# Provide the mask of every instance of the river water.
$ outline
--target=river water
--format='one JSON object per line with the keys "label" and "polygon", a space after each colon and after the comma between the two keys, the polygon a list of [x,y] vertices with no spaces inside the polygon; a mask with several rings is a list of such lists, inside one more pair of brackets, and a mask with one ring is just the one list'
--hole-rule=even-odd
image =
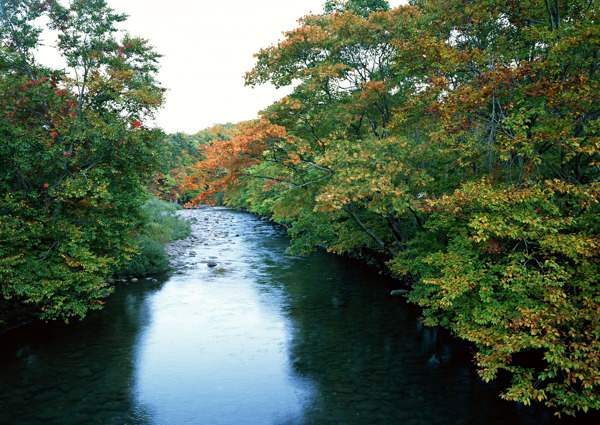
{"label": "river water", "polygon": [[356,262],[323,253],[298,258],[285,253],[288,241],[284,231],[252,215],[225,209],[202,209],[188,213],[196,216],[195,228],[200,238],[182,256],[188,267],[182,272],[153,281],[144,280],[121,287],[108,298],[106,309],[89,315],[84,322],[35,324],[0,335],[0,424],[150,424],[313,425],[388,424],[392,425],[545,424],[561,423],[546,413],[499,400],[497,387],[480,383],[473,368],[471,348],[439,330],[421,326],[418,309],[389,294],[398,285]]}

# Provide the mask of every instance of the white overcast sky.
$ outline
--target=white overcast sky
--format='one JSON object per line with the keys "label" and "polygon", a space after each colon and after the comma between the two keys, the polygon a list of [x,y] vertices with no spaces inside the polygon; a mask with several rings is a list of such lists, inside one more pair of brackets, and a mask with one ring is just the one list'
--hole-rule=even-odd
{"label": "white overcast sky", "polygon": [[[193,134],[212,125],[229,122],[235,123],[256,118],[259,111],[289,93],[289,89],[276,90],[270,84],[253,88],[244,86],[243,79],[244,73],[251,70],[254,64],[253,54],[284,38],[282,32],[296,28],[298,19],[310,13],[322,13],[324,0],[107,0],[108,5],[118,13],[126,13],[130,17],[121,27],[133,35],[148,39],[162,56],[158,79],[167,90],[165,107],[157,114],[155,125],[164,129],[167,133],[182,132]],[[390,0],[390,6],[395,7],[406,2],[401,0]]]}

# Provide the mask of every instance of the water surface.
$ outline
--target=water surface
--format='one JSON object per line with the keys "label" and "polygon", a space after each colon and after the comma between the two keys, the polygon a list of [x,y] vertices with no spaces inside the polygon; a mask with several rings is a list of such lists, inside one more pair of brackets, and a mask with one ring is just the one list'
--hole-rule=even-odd
{"label": "water surface", "polygon": [[286,255],[288,240],[282,230],[251,215],[224,209],[195,210],[195,227],[201,237],[180,258],[188,265],[183,273],[166,276],[156,282],[145,280],[120,287],[107,301],[106,309],[92,314],[83,322],[38,324],[0,335],[0,424],[256,424],[335,425],[364,424],[448,425],[483,424],[487,425],[577,423],[573,421],[558,422],[546,413],[499,400],[497,386],[481,384],[473,368],[471,348],[439,330],[423,327],[418,320],[419,310],[388,294],[397,284],[354,262],[323,253],[299,258]]}

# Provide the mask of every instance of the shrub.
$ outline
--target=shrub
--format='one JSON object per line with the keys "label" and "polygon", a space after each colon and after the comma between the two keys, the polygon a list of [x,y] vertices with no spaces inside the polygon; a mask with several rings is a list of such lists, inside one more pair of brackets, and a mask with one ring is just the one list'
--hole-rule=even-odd
{"label": "shrub", "polygon": [[189,221],[178,218],[174,213],[182,207],[174,203],[169,203],[155,199],[149,199],[141,208],[145,220],[141,232],[136,239],[138,251],[126,265],[116,275],[122,277],[144,276],[159,273],[168,269],[169,262],[162,247],[171,241],[185,238],[191,234],[191,225]]}

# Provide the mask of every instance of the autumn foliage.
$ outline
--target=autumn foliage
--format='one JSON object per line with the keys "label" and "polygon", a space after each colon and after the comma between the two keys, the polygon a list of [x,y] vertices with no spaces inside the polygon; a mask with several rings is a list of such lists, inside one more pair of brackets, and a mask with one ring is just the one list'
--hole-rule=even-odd
{"label": "autumn foliage", "polygon": [[147,183],[147,188],[154,198],[170,202],[175,202],[179,204],[186,204],[198,195],[199,191],[187,185],[189,177],[194,172],[191,166],[205,159],[204,150],[214,143],[230,140],[238,133],[237,125],[227,123],[208,128],[191,135],[180,132],[167,135],[159,148],[161,152],[161,161],[160,168],[153,173]]}
{"label": "autumn foliage", "polygon": [[[144,183],[149,174],[158,164],[157,143],[163,136],[161,131],[148,129],[143,123],[162,105],[163,92],[154,79],[158,57],[146,40],[126,35],[117,40],[115,25],[126,17],[114,13],[102,0],[74,0],[67,7],[56,1],[9,1],[0,4],[0,305],[15,304],[29,306],[34,315],[46,319],[82,317],[90,310],[101,308],[104,298],[111,290],[107,281],[136,251],[134,236],[138,233],[142,219],[139,207],[145,198]],[[58,35],[56,51],[67,63],[65,70],[53,69],[40,64],[36,59],[41,28],[37,25],[45,20]],[[0,323],[5,319],[1,311]]]}
{"label": "autumn foliage", "polygon": [[270,82],[277,86],[294,85],[293,93],[265,109],[258,121],[245,124],[233,140],[205,148],[206,160],[195,165],[188,187],[203,190],[194,202],[214,202],[219,192],[226,202],[265,214],[288,226],[295,252],[305,252],[320,247],[339,253],[359,251],[386,258],[390,271],[412,283],[409,299],[422,307],[426,325],[442,325],[475,345],[478,370],[485,381],[507,373],[512,380],[502,397],[527,404],[541,402],[566,415],[600,407],[600,98],[598,6],[596,2],[552,0],[540,2],[506,0],[464,1],[421,0],[390,10],[379,3],[365,14],[364,2],[328,2],[327,14],[306,16],[281,41],[258,52],[254,69],[245,75],[248,86]]}

